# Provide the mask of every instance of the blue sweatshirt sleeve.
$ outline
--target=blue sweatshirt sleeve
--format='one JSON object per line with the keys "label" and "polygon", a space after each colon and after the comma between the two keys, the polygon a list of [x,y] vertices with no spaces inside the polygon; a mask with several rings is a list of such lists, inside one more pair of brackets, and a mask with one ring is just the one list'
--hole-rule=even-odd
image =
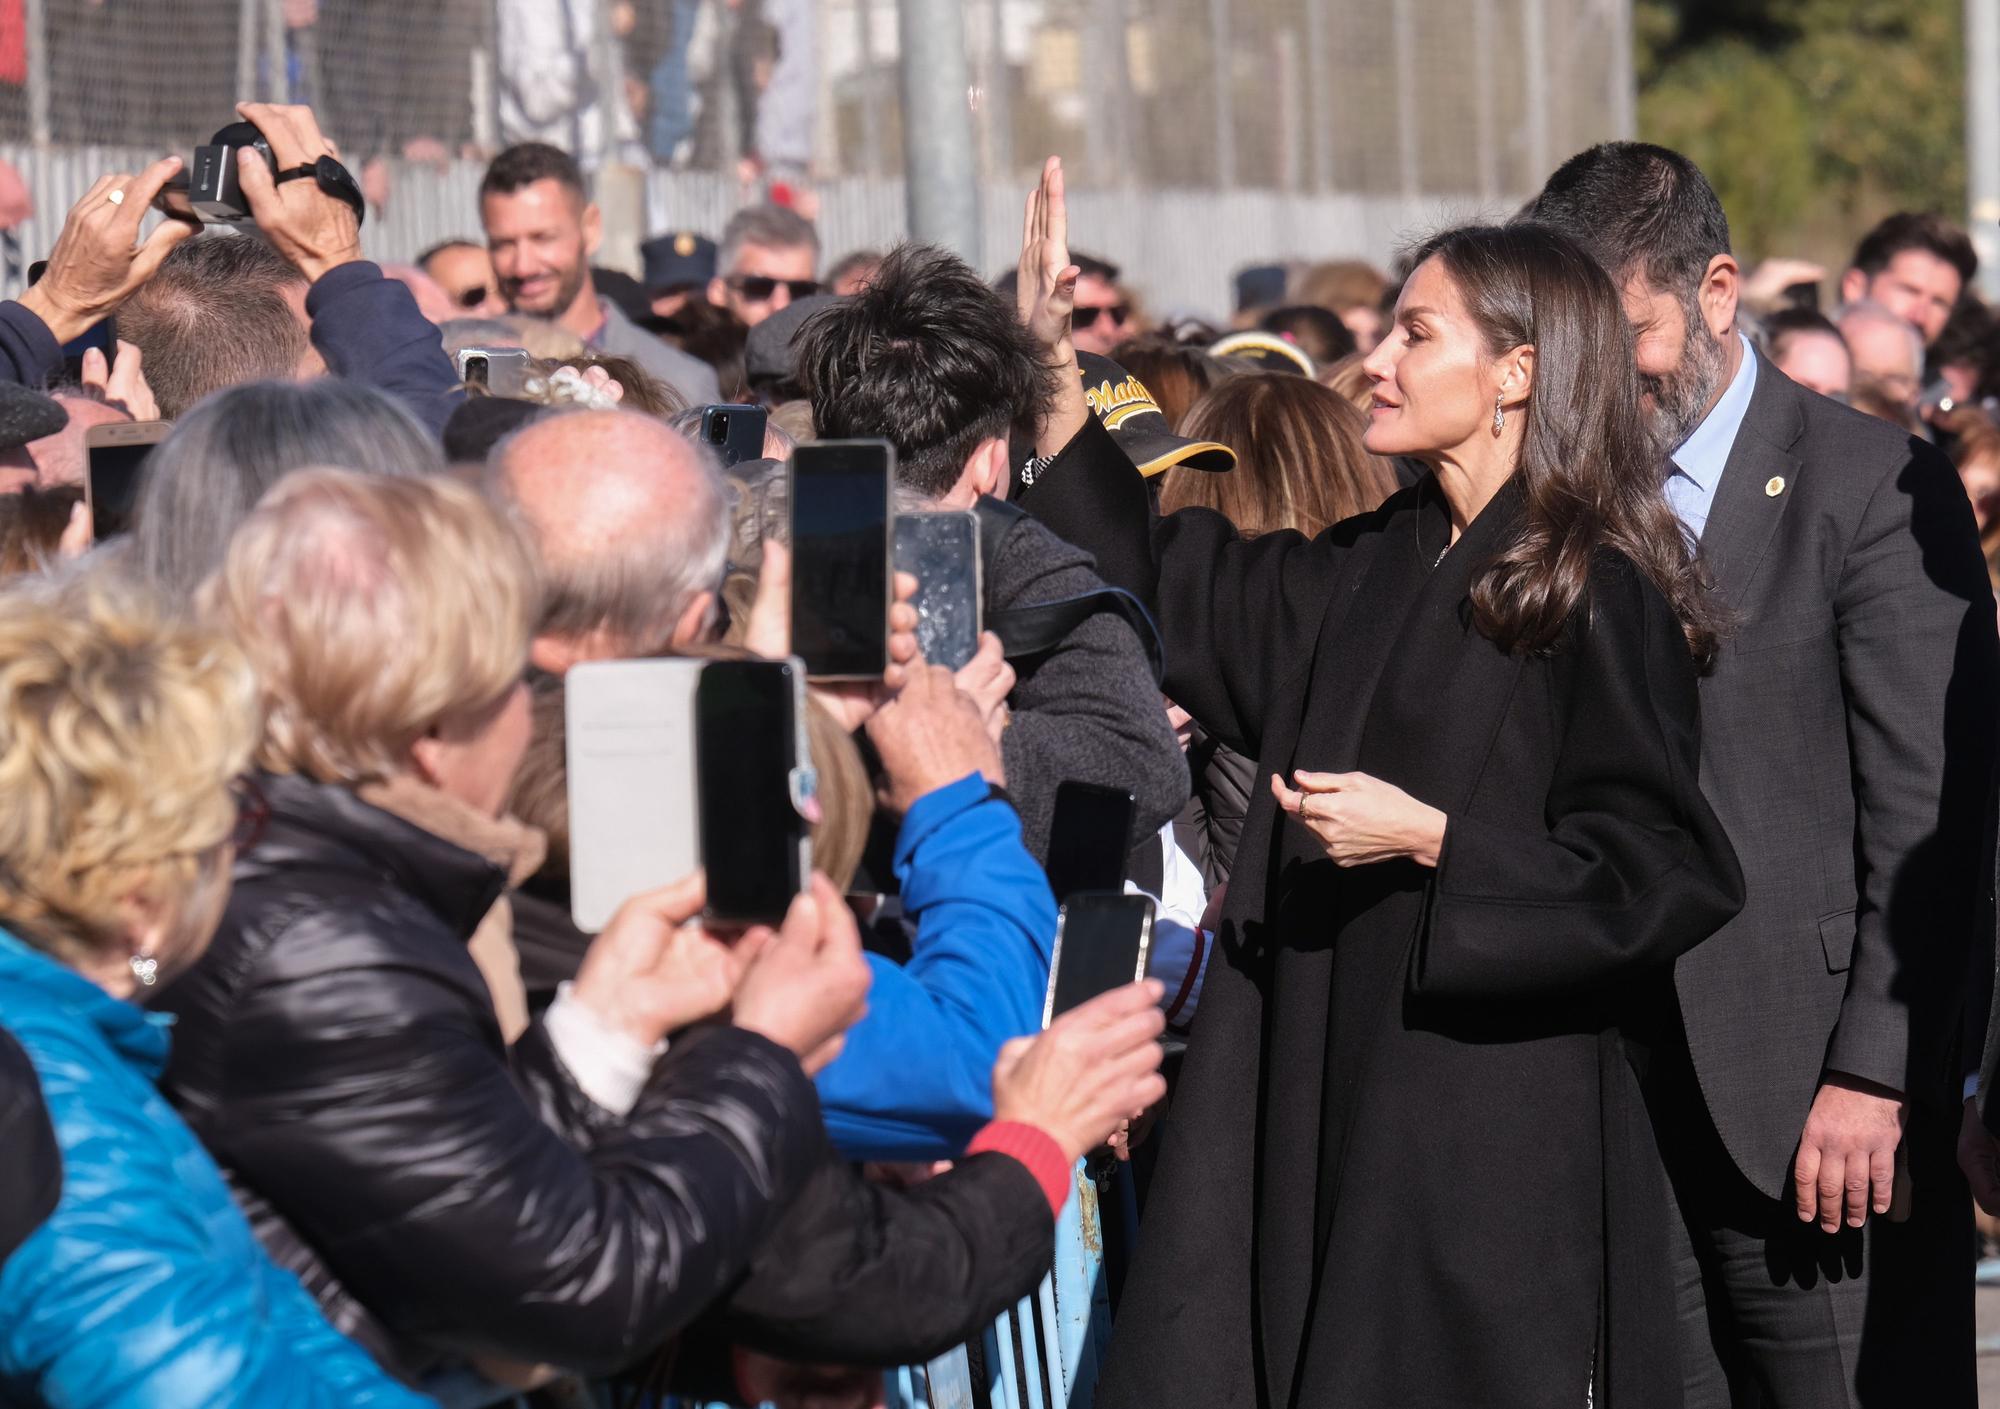
{"label": "blue sweatshirt sleeve", "polygon": [[843,1051],[817,1078],[827,1126],[839,1152],[850,1158],[910,1161],[956,1158],[991,1113],[991,1070],[1002,1044],[1039,1030],[1058,914],[1045,875],[1022,843],[1020,821],[1012,808],[976,774],[927,794],[911,807],[901,827],[894,864],[906,909],[916,925],[911,958],[903,967],[871,954],[874,978],[866,1017],[849,1032]]}
{"label": "blue sweatshirt sleeve", "polygon": [[43,386],[63,368],[63,351],[52,332],[37,315],[19,303],[12,300],[0,303],[0,379],[36,388]]}
{"label": "blue sweatshirt sleeve", "polygon": [[435,434],[441,434],[446,421],[463,398],[456,370],[444,351],[439,330],[421,314],[408,287],[386,277],[375,263],[356,260],[325,273],[308,291],[306,302],[312,340],[332,374],[385,391],[400,400]]}

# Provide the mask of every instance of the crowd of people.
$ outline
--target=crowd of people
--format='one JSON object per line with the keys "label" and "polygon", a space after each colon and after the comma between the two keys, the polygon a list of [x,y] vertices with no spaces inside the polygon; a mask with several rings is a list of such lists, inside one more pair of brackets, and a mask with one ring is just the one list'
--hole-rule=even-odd
{"label": "crowd of people", "polygon": [[[997,278],[922,244],[827,259],[812,223],[781,204],[647,241],[642,278],[595,265],[601,220],[575,153],[533,140],[491,161],[472,232],[390,267],[361,258],[356,213],[332,184],[239,167],[254,230],[143,221],[178,160],[102,177],[73,207],[40,277],[0,320],[0,1202],[0,1399],[82,1406],[703,1401],[873,1407],[884,1371],[965,1345],[1041,1280],[1078,1181],[1123,1180],[1144,1209],[1135,1246],[1117,1246],[1103,1405],[1971,1406],[1975,1207],[2000,1216],[1993,802],[2000,699],[2000,337],[1965,233],[1934,214],[1894,214],[1865,236],[1821,315],[1827,271],[1780,258],[1740,269],[1717,196],[1687,157],[1628,141],[1577,154],[1512,221],[1437,232],[1385,273],[1355,260],[1240,270],[1230,318],[1154,322],[1113,261],[1072,250],[1060,161],[1027,198],[1020,263]],[[713,919],[701,871],[629,898],[595,934],[575,921],[566,680],[605,661],[790,658],[789,460],[801,443],[888,441],[899,509],[974,515],[986,633],[957,670],[922,658],[912,579],[895,581],[880,679],[813,682],[806,698],[813,872],[775,925]],[[1065,783],[1128,794],[1126,886],[1156,907],[1147,974],[1044,1022],[1061,902],[1046,873]],[[120,532],[95,510],[94,429],[166,421]],[[282,172],[338,158],[310,108],[245,105]],[[767,411],[763,455],[722,464],[699,412],[725,402]],[[525,361],[518,383],[471,376],[505,352]]]}

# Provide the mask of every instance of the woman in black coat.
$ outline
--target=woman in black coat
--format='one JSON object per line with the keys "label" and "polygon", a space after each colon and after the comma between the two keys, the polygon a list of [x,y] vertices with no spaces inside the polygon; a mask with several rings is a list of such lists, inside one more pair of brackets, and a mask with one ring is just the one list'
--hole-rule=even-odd
{"label": "woman in black coat", "polygon": [[[1431,473],[1382,507],[1310,539],[1284,532],[1242,542],[1222,518],[1199,509],[1150,520],[1144,484],[1092,423],[1040,475],[1023,505],[1097,556],[1104,576],[1153,602],[1168,652],[1165,691],[1212,733],[1260,762],[1261,790],[1246,820],[1222,926],[1097,1403],[1104,1409],[1160,1405],[1550,1407],[1655,1405],[1678,1397],[1664,1238],[1668,1207],[1635,1077],[1633,1039],[1669,988],[1671,962],[1736,912],[1742,884],[1730,845],[1697,789],[1697,671],[1714,647],[1703,598],[1641,427],[1629,332],[1612,284],[1578,247],[1549,230],[1520,226],[1454,231],[1426,245],[1370,372],[1377,390],[1367,448],[1423,460]],[[1059,312],[1066,273],[1055,182],[1045,180],[1022,265]]]}

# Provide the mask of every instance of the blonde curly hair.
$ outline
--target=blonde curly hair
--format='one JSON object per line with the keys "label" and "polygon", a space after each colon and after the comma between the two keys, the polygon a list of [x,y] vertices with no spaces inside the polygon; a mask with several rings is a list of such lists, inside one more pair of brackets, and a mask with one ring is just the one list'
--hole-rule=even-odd
{"label": "blonde curly hair", "polygon": [[229,786],[246,768],[259,733],[256,681],[244,653],[225,637],[172,614],[113,568],[100,564],[50,577],[21,579],[0,592],[0,797],[0,925],[73,967],[122,946],[121,901],[140,891],[174,909],[186,903],[236,824],[236,803]]}
{"label": "blonde curly hair", "polygon": [[273,488],[235,534],[221,572],[204,588],[204,599],[247,653],[264,686],[268,718],[256,762],[273,773],[299,773],[320,782],[355,786],[406,772],[410,746],[442,722],[476,716],[502,700],[522,678],[540,595],[534,560],[520,531],[476,491],[448,478],[395,479],[342,470],[295,471]]}

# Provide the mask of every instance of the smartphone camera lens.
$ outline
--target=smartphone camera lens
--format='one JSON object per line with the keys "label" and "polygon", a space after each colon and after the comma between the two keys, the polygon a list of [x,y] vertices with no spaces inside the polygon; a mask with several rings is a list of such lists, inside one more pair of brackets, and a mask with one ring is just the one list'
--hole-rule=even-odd
{"label": "smartphone camera lens", "polygon": [[711,440],[715,443],[725,443],[728,437],[729,421],[728,413],[717,413],[711,418],[712,424]]}
{"label": "smartphone camera lens", "polygon": [[464,379],[468,384],[484,386],[489,384],[490,363],[488,357],[479,356],[466,358]]}

